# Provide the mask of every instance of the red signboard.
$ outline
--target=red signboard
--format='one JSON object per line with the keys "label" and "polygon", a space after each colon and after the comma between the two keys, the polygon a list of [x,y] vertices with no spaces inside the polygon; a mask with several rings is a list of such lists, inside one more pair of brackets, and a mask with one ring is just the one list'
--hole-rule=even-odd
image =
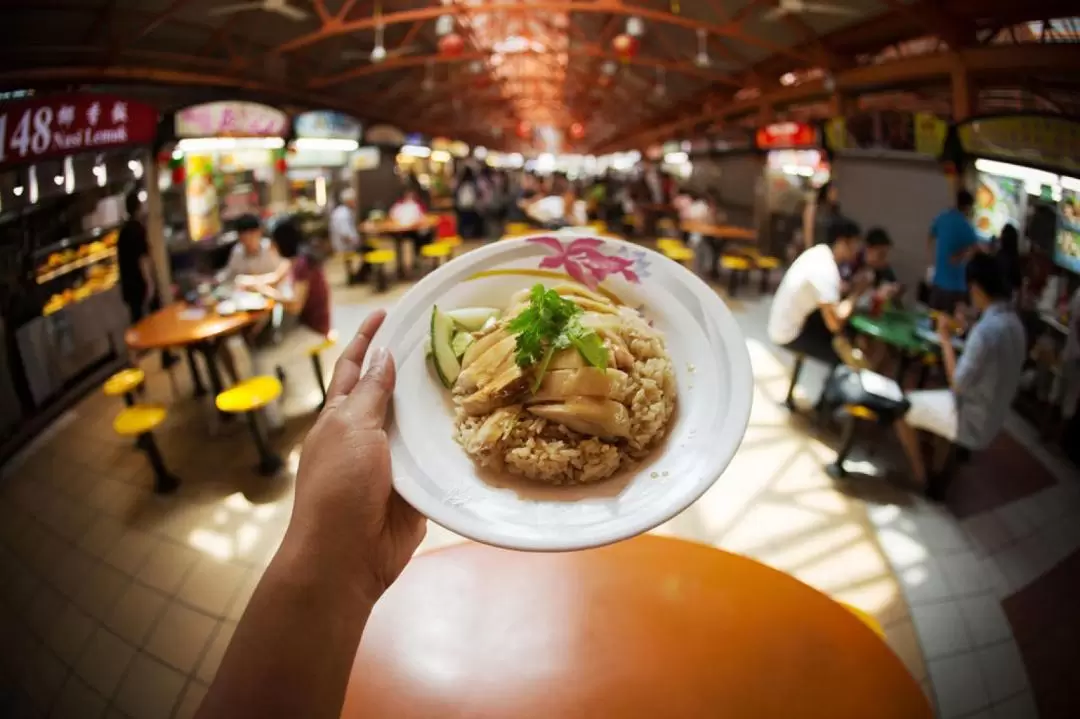
{"label": "red signboard", "polygon": [[42,159],[130,145],[151,144],[156,136],[158,116],[157,111],[149,105],[112,96],[70,94],[66,95],[47,95],[24,101],[0,105],[0,167],[35,162]]}
{"label": "red signboard", "polygon": [[760,149],[812,148],[818,146],[817,134],[814,128],[806,123],[794,122],[779,122],[758,129],[756,135],[756,146]]}

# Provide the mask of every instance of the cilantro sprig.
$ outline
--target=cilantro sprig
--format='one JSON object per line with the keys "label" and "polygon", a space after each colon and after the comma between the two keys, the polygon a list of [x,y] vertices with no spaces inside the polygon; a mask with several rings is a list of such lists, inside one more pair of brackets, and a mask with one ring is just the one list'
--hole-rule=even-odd
{"label": "cilantro sprig", "polygon": [[529,306],[509,323],[508,330],[516,336],[516,363],[523,368],[538,365],[532,388],[533,392],[538,390],[554,352],[575,347],[590,366],[607,369],[610,354],[595,330],[584,327],[579,320],[583,310],[576,304],[561,297],[554,290],[546,290],[542,284],[537,284],[531,289]]}

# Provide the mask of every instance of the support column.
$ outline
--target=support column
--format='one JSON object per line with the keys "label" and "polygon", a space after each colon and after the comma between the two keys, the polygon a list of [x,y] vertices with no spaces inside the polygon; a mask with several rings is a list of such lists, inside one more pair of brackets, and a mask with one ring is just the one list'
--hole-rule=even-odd
{"label": "support column", "polygon": [[172,302],[172,291],[170,258],[165,241],[163,208],[161,194],[159,187],[159,168],[155,156],[148,151],[143,156],[144,175],[143,175],[145,190],[147,194],[146,207],[146,221],[147,239],[151,258],[153,262],[158,295],[163,306]]}
{"label": "support column", "polygon": [[276,213],[285,212],[289,205],[289,191],[287,173],[279,172],[275,167],[270,189],[270,206],[272,211]]}
{"label": "support column", "polygon": [[976,113],[978,96],[977,89],[967,70],[957,56],[952,67],[951,77],[953,121],[958,122],[965,120]]}

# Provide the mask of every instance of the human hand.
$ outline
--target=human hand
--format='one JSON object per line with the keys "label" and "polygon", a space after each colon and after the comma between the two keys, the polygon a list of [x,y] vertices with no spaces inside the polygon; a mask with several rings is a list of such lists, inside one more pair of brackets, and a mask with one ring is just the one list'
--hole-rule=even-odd
{"label": "human hand", "polygon": [[320,568],[334,573],[355,587],[364,598],[374,603],[400,574],[427,531],[425,519],[393,490],[390,452],[385,428],[387,412],[395,382],[394,360],[384,348],[374,349],[368,371],[361,377],[361,368],[372,338],[386,316],[381,310],[369,316],[336,364],[328,391],[326,405],[304,442],[297,476],[295,504],[287,536],[296,540],[304,553],[310,550],[313,562],[329,564]]}

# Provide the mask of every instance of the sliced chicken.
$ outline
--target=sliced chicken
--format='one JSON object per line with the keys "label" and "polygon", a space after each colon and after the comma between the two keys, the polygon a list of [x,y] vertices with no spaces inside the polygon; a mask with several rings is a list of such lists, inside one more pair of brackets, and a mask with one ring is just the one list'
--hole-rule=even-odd
{"label": "sliced chicken", "polygon": [[560,370],[574,370],[588,367],[587,363],[576,348],[571,348],[554,353],[548,367],[549,372]]}
{"label": "sliced chicken", "polygon": [[473,358],[471,362],[460,374],[455,385],[455,392],[459,394],[469,394],[477,389],[482,388],[496,377],[502,374],[511,366],[515,366],[516,337],[507,334],[487,349]]}
{"label": "sliced chicken", "polygon": [[527,390],[529,377],[512,361],[500,374],[485,382],[475,391],[459,400],[459,405],[466,414],[473,416],[480,416],[494,411],[506,405],[519,401],[522,394]]}
{"label": "sliced chicken", "polygon": [[613,304],[609,299],[580,285],[566,284],[561,284],[552,288],[556,293],[562,297],[567,298],[577,297],[587,299],[596,303],[612,305]]}
{"label": "sliced chicken", "polygon": [[462,370],[466,369],[472,364],[482,355],[509,336],[509,332],[505,328],[501,327],[479,338],[467,348],[462,360]]}
{"label": "sliced chicken", "polygon": [[576,397],[564,403],[529,406],[528,411],[537,416],[563,425],[572,430],[586,435],[613,438],[624,438],[629,436],[630,428],[630,420],[627,408],[620,403],[612,400],[587,397]]}
{"label": "sliced chicken", "polygon": [[600,302],[593,299],[574,295],[564,297],[588,312],[615,315],[617,314],[617,308],[613,305],[605,301]]}
{"label": "sliced chicken", "polygon": [[468,452],[475,454],[493,450],[502,438],[506,436],[516,422],[521,411],[521,405],[512,405],[495,410],[471,437],[466,448]]}
{"label": "sliced chicken", "polygon": [[615,369],[602,370],[594,367],[586,367],[579,369],[550,371],[545,375],[537,392],[528,400],[530,403],[539,402],[565,401],[577,397],[585,397],[608,398],[620,401],[626,390],[628,377],[625,373]]}

